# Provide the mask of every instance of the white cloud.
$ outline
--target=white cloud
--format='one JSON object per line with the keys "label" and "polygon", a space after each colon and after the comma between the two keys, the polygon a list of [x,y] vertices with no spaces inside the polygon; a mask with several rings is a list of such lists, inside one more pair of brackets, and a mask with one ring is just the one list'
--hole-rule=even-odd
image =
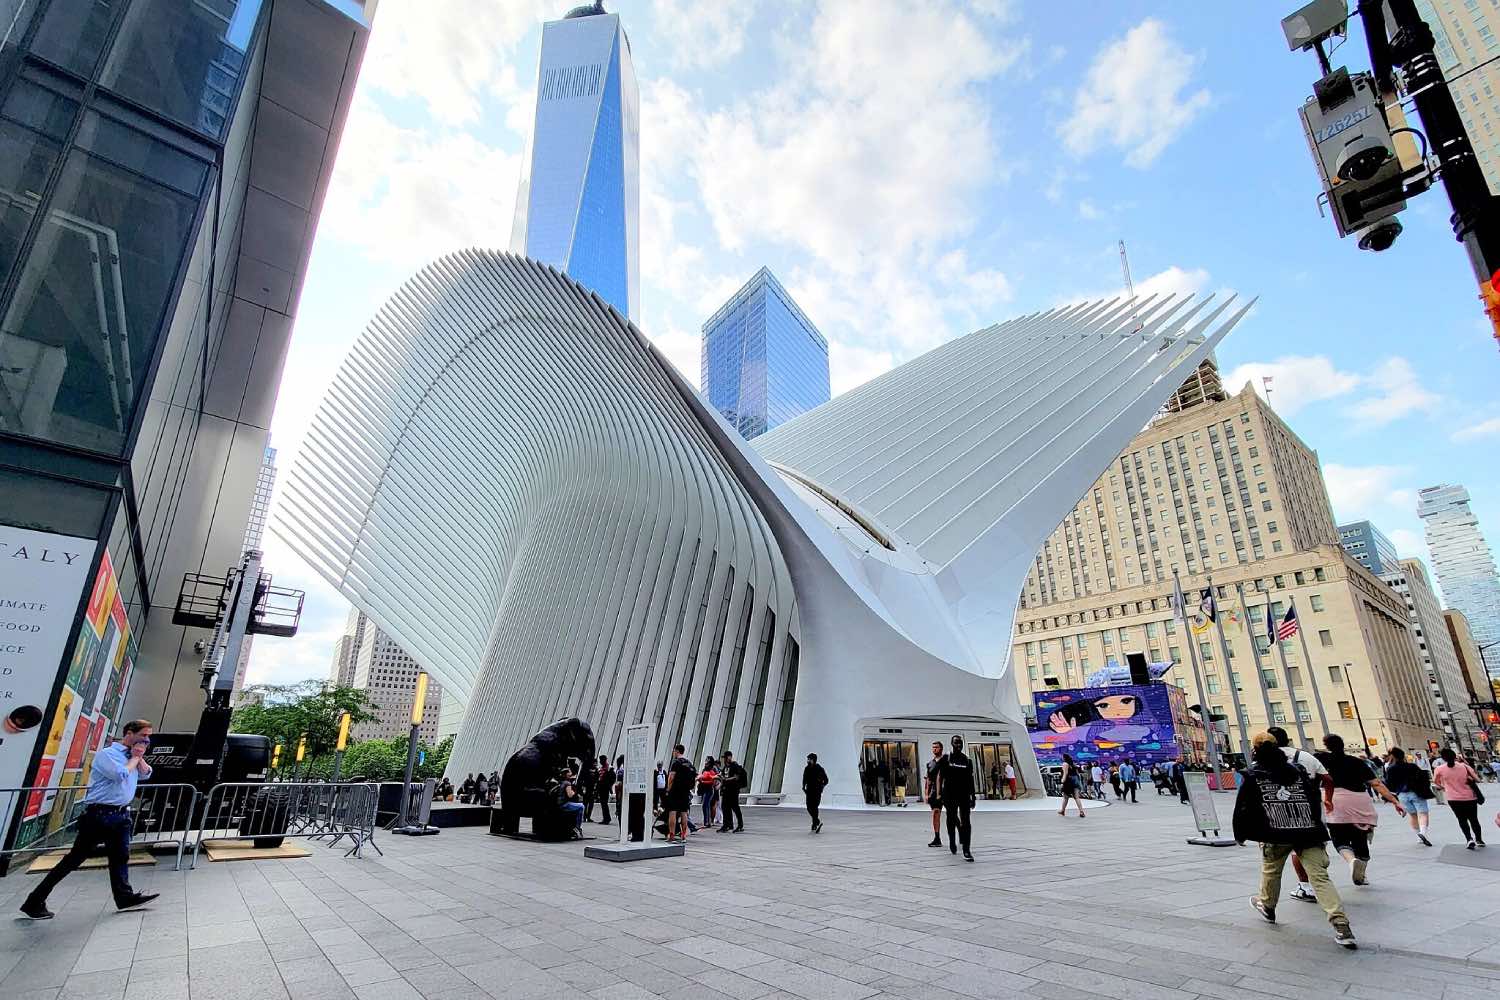
{"label": "white cloud", "polygon": [[1072,114],[1059,127],[1066,148],[1078,155],[1088,155],[1108,145],[1125,152],[1125,164],[1140,168],[1148,167],[1180,133],[1212,102],[1207,89],[1192,89],[1192,77],[1202,58],[1186,51],[1173,40],[1162,22],[1150,17],[1099,51],[1075,95]]}
{"label": "white cloud", "polygon": [[1082,199],[1078,202],[1077,209],[1078,213],[1081,218],[1087,220],[1097,220],[1101,214],[1099,210],[1090,199]]}
{"label": "white cloud", "polygon": [[1500,435],[1500,417],[1493,417],[1464,427],[1456,431],[1451,435],[1451,439],[1456,442],[1470,441],[1485,437]]}
{"label": "white cloud", "polygon": [[[381,0],[361,72],[360,87],[422,102],[433,119],[449,125],[473,122],[480,117],[485,98],[495,93],[517,91],[515,62],[510,58],[518,42],[543,18],[558,16],[557,4],[548,0],[506,0],[502,3],[475,3],[471,0]],[[527,70],[534,76],[534,61]]]}
{"label": "white cloud", "polygon": [[298,634],[291,638],[261,637],[256,640],[246,673],[246,682],[253,684],[288,684],[310,678],[322,679],[328,676],[335,644],[342,632],[350,604],[277,536],[268,532],[263,542],[266,569],[272,573],[277,585],[305,590],[307,595]]}
{"label": "white cloud", "polygon": [[411,271],[443,253],[471,246],[504,247],[508,244],[522,157],[486,145],[468,133],[407,129],[396,124],[371,100],[359,99],[352,110],[320,224],[320,235],[355,245],[371,259]]}
{"label": "white cloud", "polygon": [[722,64],[737,55],[743,48],[745,31],[754,16],[756,4],[753,0],[740,0],[736,2],[704,3],[700,0],[653,0],[654,27],[665,48],[671,52],[676,66],[701,69]]}
{"label": "white cloud", "polygon": [[1373,515],[1382,509],[1410,513],[1415,507],[1415,495],[1411,488],[1398,485],[1398,481],[1410,474],[1412,470],[1404,466],[1383,465],[1349,466],[1333,463],[1323,465],[1324,479],[1336,518],[1340,523],[1368,518],[1378,520]]}
{"label": "white cloud", "polygon": [[1358,374],[1339,370],[1327,356],[1302,356],[1290,355],[1268,362],[1252,362],[1236,366],[1225,378],[1225,387],[1231,392],[1238,392],[1247,381],[1259,395],[1266,397],[1266,388],[1262,380],[1268,376],[1273,379],[1268,399],[1282,417],[1291,417],[1309,404],[1347,395],[1359,387],[1363,379]]}
{"label": "white cloud", "polygon": [[672,363],[687,382],[696,388],[700,388],[701,360],[701,336],[671,327],[665,327],[663,332],[651,338],[653,345]]}
{"label": "white cloud", "polygon": [[[872,256],[898,256],[966,231],[973,222],[973,195],[1000,172],[986,102],[977,87],[1014,63],[1023,46],[992,42],[967,12],[946,4],[912,5],[886,0],[851,5],[826,0],[801,40],[788,43],[782,81],[725,109],[698,115],[696,126],[680,135],[720,243],[732,251],[757,238],[801,247],[845,273],[854,273]],[[653,155],[672,155],[658,147]]]}
{"label": "white cloud", "polygon": [[1397,528],[1388,532],[1388,536],[1396,548],[1398,555],[1403,558],[1417,558],[1426,559],[1428,554],[1424,537],[1420,532],[1406,528]]}
{"label": "white cloud", "polygon": [[[1311,356],[1285,356],[1270,362],[1250,362],[1236,367],[1225,377],[1226,387],[1237,392],[1248,380],[1256,392],[1267,398],[1284,418],[1291,416],[1310,404],[1358,393],[1363,394],[1344,408],[1344,413],[1361,427],[1381,427],[1414,413],[1435,411],[1442,403],[1442,398],[1424,388],[1411,364],[1402,357],[1388,357],[1367,374],[1341,370],[1325,355]],[[1273,380],[1268,398],[1262,378],[1270,375]]]}
{"label": "white cloud", "polygon": [[1204,268],[1186,269],[1174,265],[1135,284],[1135,291],[1138,298],[1144,298],[1153,295],[1175,294],[1179,296],[1200,294],[1207,288],[1210,278],[1209,274]]}
{"label": "white cloud", "polygon": [[1405,358],[1394,357],[1384,360],[1365,380],[1366,386],[1373,390],[1373,394],[1351,406],[1349,411],[1356,419],[1378,427],[1417,412],[1431,412],[1442,404],[1442,398],[1422,386],[1411,364]]}
{"label": "white cloud", "polygon": [[888,351],[876,350],[835,340],[830,342],[830,370],[832,382],[832,394],[838,395],[882,374],[895,366],[895,357]]}

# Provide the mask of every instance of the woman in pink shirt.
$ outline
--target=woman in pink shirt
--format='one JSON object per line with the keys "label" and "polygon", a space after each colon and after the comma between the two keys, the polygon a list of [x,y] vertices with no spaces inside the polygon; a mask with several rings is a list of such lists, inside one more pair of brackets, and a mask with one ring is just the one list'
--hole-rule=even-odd
{"label": "woman in pink shirt", "polygon": [[1477,773],[1466,763],[1459,763],[1452,748],[1444,748],[1440,754],[1443,762],[1433,770],[1432,783],[1442,788],[1446,795],[1448,805],[1457,818],[1461,829],[1468,842],[1466,847],[1470,850],[1485,846],[1478,817],[1479,794]]}

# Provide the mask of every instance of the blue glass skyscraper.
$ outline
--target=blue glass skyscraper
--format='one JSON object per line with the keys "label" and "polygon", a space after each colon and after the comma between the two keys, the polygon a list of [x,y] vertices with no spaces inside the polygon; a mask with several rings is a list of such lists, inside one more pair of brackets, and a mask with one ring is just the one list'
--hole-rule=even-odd
{"label": "blue glass skyscraper", "polygon": [[701,354],[701,389],[707,400],[748,440],[830,400],[828,343],[770,271],[763,267],[704,324]]}
{"label": "blue glass skyscraper", "polygon": [[511,249],[558,268],[599,294],[623,314],[635,319],[639,305],[639,96],[627,39],[616,14],[605,14],[600,3],[575,8],[561,20],[544,24],[538,74],[536,112],[521,179],[511,241]]}

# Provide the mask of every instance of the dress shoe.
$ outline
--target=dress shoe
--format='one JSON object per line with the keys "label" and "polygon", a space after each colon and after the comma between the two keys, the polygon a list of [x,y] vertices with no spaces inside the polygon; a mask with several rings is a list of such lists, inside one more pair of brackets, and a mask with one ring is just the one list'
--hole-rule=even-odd
{"label": "dress shoe", "polygon": [[160,893],[136,893],[116,907],[120,910],[125,910],[130,909],[144,905],[158,898]]}
{"label": "dress shoe", "polygon": [[26,900],[20,907],[21,912],[30,918],[40,920],[50,919],[54,917],[53,912],[48,909],[44,903],[36,903]]}

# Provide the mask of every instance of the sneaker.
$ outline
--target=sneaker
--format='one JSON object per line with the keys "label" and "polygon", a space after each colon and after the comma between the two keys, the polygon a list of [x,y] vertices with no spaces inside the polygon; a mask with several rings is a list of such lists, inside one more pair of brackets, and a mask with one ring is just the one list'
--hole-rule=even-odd
{"label": "sneaker", "polygon": [[53,919],[54,913],[47,908],[44,903],[34,903],[28,900],[20,905],[20,910],[23,914],[32,919],[38,920]]}
{"label": "sneaker", "polygon": [[1433,846],[1431,842],[1428,838],[1425,833],[1418,832],[1417,837],[1419,842],[1425,846],[1429,847]]}
{"label": "sneaker", "polygon": [[1351,863],[1351,875],[1353,883],[1360,886],[1367,885],[1368,881],[1366,875],[1368,863],[1366,860],[1354,859]]}
{"label": "sneaker", "polygon": [[964,857],[967,862],[973,862],[976,860],[972,855],[969,850],[965,849],[964,853]]}
{"label": "sneaker", "polygon": [[1472,851],[1476,849],[1476,845],[1474,841],[1469,841],[1466,846],[1466,849]]}
{"label": "sneaker", "polygon": [[160,893],[136,893],[125,902],[118,905],[117,909],[124,910],[134,908],[144,905],[158,898]]}
{"label": "sneaker", "polygon": [[1341,919],[1333,922],[1335,942],[1345,948],[1354,950],[1357,946],[1357,942],[1347,919]]}
{"label": "sneaker", "polygon": [[1267,907],[1263,901],[1259,896],[1252,896],[1250,899],[1250,905],[1269,923],[1276,923],[1275,908]]}
{"label": "sneaker", "polygon": [[1314,893],[1310,892],[1300,885],[1289,894],[1291,899],[1309,902],[1316,902],[1316,897]]}
{"label": "sneaker", "polygon": [[940,837],[934,835],[934,838],[929,842],[928,847],[941,847],[942,843]]}

